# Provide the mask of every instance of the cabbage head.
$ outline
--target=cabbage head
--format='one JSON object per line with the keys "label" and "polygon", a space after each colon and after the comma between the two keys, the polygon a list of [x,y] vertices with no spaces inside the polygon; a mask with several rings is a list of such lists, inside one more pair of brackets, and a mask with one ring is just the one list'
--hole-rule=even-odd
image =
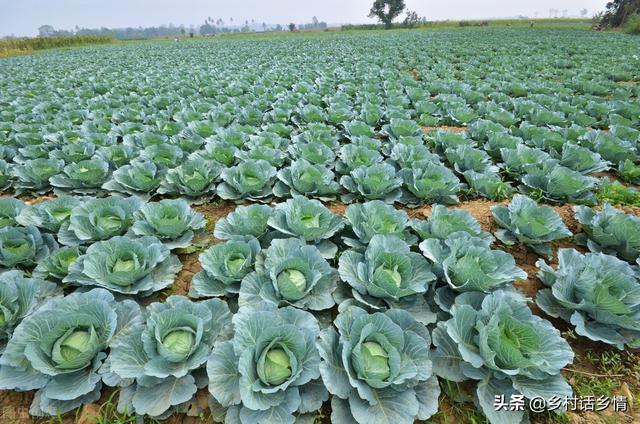
{"label": "cabbage head", "polygon": [[0,355],[4,350],[7,341],[11,338],[14,329],[24,318],[32,313],[44,303],[51,298],[62,294],[62,290],[55,284],[38,278],[27,278],[21,271],[11,270],[0,274]]}
{"label": "cabbage head", "polygon": [[238,236],[224,242],[212,246],[199,255],[199,260],[203,269],[192,278],[189,296],[195,298],[237,295],[240,289],[240,283],[249,273],[254,271],[256,261],[261,251],[259,240],[249,236],[243,237]]}
{"label": "cabbage head", "polygon": [[549,289],[539,291],[536,298],[537,305],[552,317],[561,318],[575,326],[577,334],[598,341],[614,345],[622,350],[626,346],[633,348],[640,348],[640,279],[629,264],[614,257],[601,253],[590,253],[583,255],[574,249],[560,249],[558,253],[558,266],[556,271],[540,259],[536,264],[540,270],[538,276]]}
{"label": "cabbage head", "polygon": [[527,304],[527,300],[517,293],[500,290],[485,296],[480,293],[466,293],[458,297],[451,309],[451,319],[439,322],[433,333],[434,350],[432,356],[434,373],[449,381],[460,382],[470,380],[475,382],[475,395],[480,408],[491,423],[515,423],[528,422],[528,411],[497,411],[494,404],[495,396],[504,395],[508,398],[513,395],[522,395],[528,399],[539,397],[548,400],[554,396],[561,398],[572,395],[572,389],[560,373],[562,369],[573,361],[573,351],[557,329],[550,322],[532,314]]}
{"label": "cabbage head", "polygon": [[358,307],[350,306],[341,310],[334,322],[336,329],[331,327],[322,331],[318,345],[322,359],[320,372],[326,387],[333,396],[331,403],[332,410],[331,421],[335,423],[357,423],[362,424],[377,423],[412,424],[417,420],[426,420],[437,412],[440,390],[437,379],[433,374],[429,351],[431,338],[426,327],[414,319],[408,312],[396,309],[370,314]]}
{"label": "cabbage head", "polygon": [[137,327],[112,345],[109,357],[109,371],[119,379],[104,382],[110,385],[124,384],[132,379],[136,382],[121,389],[119,408],[140,415],[148,415],[152,417],[168,417],[174,407],[191,401],[198,388],[206,387],[206,379],[198,381],[194,376],[195,372],[203,371],[215,342],[219,340],[231,323],[231,314],[226,303],[216,298],[196,303],[182,296],[171,296],[161,303],[153,303],[146,308],[146,324]]}
{"label": "cabbage head", "polygon": [[96,242],[87,249],[86,253],[78,258],[70,265],[68,276],[63,279],[63,283],[72,283],[82,286],[98,286],[114,292],[131,295],[148,296],[171,285],[182,266],[178,258],[170,253],[169,249],[154,237],[143,237],[135,239],[127,237],[118,236],[105,241]]}
{"label": "cabbage head", "polygon": [[251,307],[262,302],[266,302],[281,306],[290,306],[317,311],[330,309],[335,303],[331,295],[336,288],[338,274],[322,256],[321,252],[314,246],[306,245],[300,239],[274,239],[265,253],[264,263],[256,263],[256,271],[247,275],[241,282],[239,294],[239,307]]}
{"label": "cabbage head", "polygon": [[600,212],[584,206],[578,206],[574,208],[576,218],[581,225],[583,233],[576,235],[576,241],[580,244],[587,245],[590,251],[618,255],[621,259],[631,262],[636,261],[640,255],[640,218],[623,212],[606,203]]}
{"label": "cabbage head", "polygon": [[72,209],[68,222],[62,224],[58,233],[58,239],[61,244],[71,246],[86,244],[96,241],[106,240],[112,237],[125,234],[134,222],[133,213],[141,207],[142,201],[134,196],[126,198],[113,196],[104,198],[91,198]]}
{"label": "cabbage head", "polygon": [[48,256],[59,247],[52,235],[48,234],[41,234],[37,227],[32,226],[20,227],[9,226],[0,229],[0,270],[4,268],[25,267],[33,267]]}
{"label": "cabbage head", "polygon": [[337,292],[334,297],[341,302],[340,293],[349,298],[353,298],[358,305],[373,310],[392,308],[404,309],[411,313],[418,320],[426,324],[435,321],[435,316],[431,314],[423,296],[427,291],[431,282],[435,281],[436,277],[431,271],[431,267],[427,260],[419,253],[411,252],[410,246],[401,239],[393,235],[374,235],[363,254],[355,250],[346,250],[339,258],[339,275],[342,281],[348,284],[349,290]]}
{"label": "cabbage head", "polygon": [[224,240],[228,240],[235,237],[250,236],[261,239],[268,233],[268,221],[273,212],[273,208],[266,205],[254,204],[247,206],[240,206],[230,213],[224,218],[222,218],[216,222],[214,230],[214,235],[217,239]]}
{"label": "cabbage head", "polygon": [[190,246],[196,231],[202,230],[206,224],[203,214],[195,211],[190,206],[185,200],[179,199],[166,199],[156,202],[146,203],[133,213],[134,220],[131,230],[136,236],[154,236],[161,240],[165,245],[171,249],[185,248]]}
{"label": "cabbage head", "polygon": [[378,200],[376,200],[360,204],[353,204],[348,206],[345,211],[345,216],[347,220],[349,231],[342,237],[345,244],[357,250],[363,250],[370,242],[375,235],[394,235],[407,242],[407,244],[412,245],[417,241],[416,237],[409,232],[409,218],[407,213],[383,202]]}
{"label": "cabbage head", "polygon": [[116,303],[112,294],[103,289],[95,289],[87,292],[76,292],[64,297],[54,297],[24,319],[16,328],[0,360],[0,389],[24,391],[37,389],[29,413],[35,416],[55,416],[96,401],[101,397],[102,382],[101,369],[107,356],[105,352],[111,344],[142,324],[142,315],[136,302],[129,300]]}
{"label": "cabbage head", "polygon": [[268,221],[269,226],[286,237],[297,237],[305,241],[316,245],[326,259],[332,259],[337,253],[337,246],[328,240],[345,227],[342,218],[334,214],[317,200],[310,200],[305,197],[296,195],[291,199],[276,206]]}
{"label": "cabbage head", "polygon": [[492,214],[497,224],[501,227],[495,234],[498,239],[508,246],[520,243],[524,244],[539,255],[549,258],[553,255],[549,242],[570,237],[572,234],[554,209],[545,205],[539,205],[533,200],[526,196],[516,195],[508,206],[497,205],[492,207]]}
{"label": "cabbage head", "polygon": [[344,202],[349,203],[359,198],[363,198],[367,200],[381,200],[386,203],[391,204],[400,199],[402,193],[400,189],[402,183],[402,179],[396,172],[395,168],[391,165],[387,163],[379,163],[369,166],[361,166],[352,171],[349,175],[345,175],[341,177],[340,184],[350,193],[342,197]]}
{"label": "cabbage head", "polygon": [[339,185],[335,180],[335,175],[331,170],[322,165],[316,165],[309,162],[304,159],[299,159],[292,162],[290,166],[282,169],[278,173],[278,181],[274,188],[274,194],[278,197],[282,198],[297,195],[312,197],[327,201],[334,200],[339,189]]}
{"label": "cabbage head", "polygon": [[316,344],[320,331],[316,318],[310,313],[290,307],[278,308],[273,304],[260,303],[250,307],[241,308],[232,318],[234,335],[231,340],[216,344],[207,363],[207,372],[209,379],[210,404],[214,421],[230,423],[252,424],[256,423],[287,424],[295,422],[313,422],[317,412],[328,398],[328,394],[320,378],[319,366],[320,358]]}
{"label": "cabbage head", "polygon": [[223,182],[218,185],[217,189],[217,193],[222,199],[229,200],[248,200],[268,202],[272,196],[273,183],[276,176],[277,170],[266,161],[262,160],[247,160],[233,167],[224,169],[221,175]]}

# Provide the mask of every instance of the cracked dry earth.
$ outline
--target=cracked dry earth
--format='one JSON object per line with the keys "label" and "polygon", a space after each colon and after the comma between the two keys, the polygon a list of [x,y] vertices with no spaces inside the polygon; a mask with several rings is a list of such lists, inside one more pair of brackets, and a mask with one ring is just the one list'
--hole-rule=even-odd
{"label": "cracked dry earth", "polygon": [[[533,303],[534,312],[548,319],[561,331],[576,353],[576,361],[562,373],[578,392],[576,385],[609,391],[608,396],[616,395],[625,396],[629,399],[629,409],[625,412],[614,412],[611,407],[601,412],[569,412],[562,418],[549,414],[532,416],[532,422],[541,424],[552,423],[586,424],[607,423],[640,423],[640,350],[631,350],[620,354],[615,348],[577,336],[573,332],[571,326],[564,322],[544,315]],[[0,391],[0,424],[25,424],[29,423],[46,424],[116,424],[135,423],[134,419],[118,418],[115,408],[117,393],[112,389],[105,388],[101,400],[96,404],[90,404],[59,417],[43,419],[29,418],[28,411],[34,392]],[[178,252],[183,268],[177,277],[175,284],[159,295],[161,299],[174,294],[187,295],[193,275],[201,269],[198,256],[206,247],[220,241],[213,238],[212,233],[216,221],[234,210],[236,205],[228,201],[193,206],[209,219],[204,235],[194,241],[196,246],[187,251]],[[533,298],[543,286],[536,276],[538,256],[522,246],[506,247],[496,240],[495,248],[501,249],[513,255],[518,265],[530,275],[526,281],[519,281],[514,284],[526,296]],[[483,422],[481,415],[474,415],[474,406],[459,403],[450,396],[443,394],[440,400],[440,411],[428,422],[442,424]],[[480,224],[485,231],[494,232],[497,228],[491,213],[492,206],[509,202],[493,202],[485,200],[470,200],[455,206],[469,212]],[[206,389],[199,392],[196,400],[186,414],[175,415],[163,422],[169,424],[191,424],[212,422],[207,415],[207,394]],[[572,204],[554,207],[573,234],[580,232],[579,224],[574,217]],[[411,217],[426,219],[431,213],[431,205],[413,209],[405,209]],[[326,403],[316,420],[316,424],[329,424],[330,406]],[[330,202],[325,204],[332,212],[343,215],[347,205],[339,202]],[[570,241],[554,242],[553,249],[571,247],[585,253],[585,248],[577,246]],[[621,207],[625,212],[640,216],[640,208]],[[614,373],[610,372],[610,361],[615,362]],[[29,200],[34,204],[45,199],[41,198]],[[554,259],[550,264],[555,267],[558,262]],[[611,360],[614,355],[621,359]],[[585,395],[593,393],[579,393]]]}

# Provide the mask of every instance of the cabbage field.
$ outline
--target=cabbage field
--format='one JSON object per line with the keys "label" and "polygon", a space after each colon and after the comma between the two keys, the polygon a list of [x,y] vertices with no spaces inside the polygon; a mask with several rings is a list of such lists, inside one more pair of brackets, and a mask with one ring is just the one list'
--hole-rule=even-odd
{"label": "cabbage field", "polygon": [[573,423],[640,422],[640,194],[640,44],[637,37],[572,30],[406,31],[305,34],[126,43],[73,49],[0,60],[0,410],[1,422],[80,423],[215,422],[250,424]]}

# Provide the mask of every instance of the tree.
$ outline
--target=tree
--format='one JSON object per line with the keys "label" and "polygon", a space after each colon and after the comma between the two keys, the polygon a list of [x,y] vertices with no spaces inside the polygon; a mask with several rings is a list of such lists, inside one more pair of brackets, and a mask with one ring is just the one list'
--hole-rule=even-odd
{"label": "tree", "polygon": [[587,16],[588,12],[588,9],[584,8],[582,10],[581,8],[580,15],[583,17]]}
{"label": "tree", "polygon": [[404,0],[375,0],[369,14],[369,17],[377,17],[380,22],[384,23],[386,29],[390,29],[392,25],[393,20],[402,13],[406,6]]}
{"label": "tree", "polygon": [[54,35],[55,31],[54,27],[51,25],[43,25],[38,28],[38,30],[39,36],[44,37],[49,37],[53,35]]}
{"label": "tree", "polygon": [[606,10],[602,15],[600,21],[599,26],[605,28],[618,27],[622,26],[626,23],[627,19],[635,14],[640,14],[640,0],[614,0],[606,4]]}
{"label": "tree", "polygon": [[417,13],[418,12],[412,11],[407,11],[407,14],[404,21],[403,22],[404,25],[410,28],[413,28],[417,26],[421,23],[421,19]]}
{"label": "tree", "polygon": [[289,30],[292,32],[294,32],[296,28],[296,25],[294,23],[290,23],[288,26]]}

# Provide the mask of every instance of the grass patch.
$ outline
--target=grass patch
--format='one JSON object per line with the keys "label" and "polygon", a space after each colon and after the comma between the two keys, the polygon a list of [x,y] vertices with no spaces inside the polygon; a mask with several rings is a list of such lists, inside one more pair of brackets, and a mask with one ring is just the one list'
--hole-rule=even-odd
{"label": "grass patch", "polygon": [[88,35],[86,36],[43,37],[26,38],[28,37],[18,38],[9,38],[0,40],[0,57],[6,57],[20,55],[30,54],[36,51],[59,48],[74,47],[84,45],[113,43],[115,40],[108,36]]}
{"label": "grass patch", "polygon": [[636,190],[625,186],[617,181],[612,182],[606,178],[601,181],[600,187],[597,193],[597,198],[599,203],[609,203],[613,205],[632,206],[640,207],[640,193]]}

